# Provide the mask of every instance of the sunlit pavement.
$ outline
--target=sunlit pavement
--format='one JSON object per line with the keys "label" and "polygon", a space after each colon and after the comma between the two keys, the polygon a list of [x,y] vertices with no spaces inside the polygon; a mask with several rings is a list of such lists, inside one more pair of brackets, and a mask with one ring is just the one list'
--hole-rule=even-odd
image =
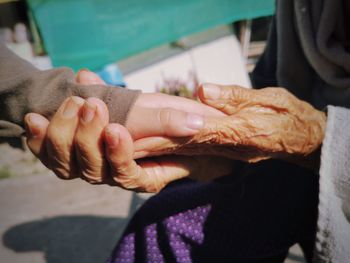
{"label": "sunlit pavement", "polygon": [[[71,181],[65,181],[58,179],[49,171],[37,162],[29,152],[24,153],[19,150],[11,149],[7,146],[1,145],[0,151],[5,152],[9,159],[2,159],[1,167],[8,167],[12,177],[0,180],[0,233],[2,240],[0,247],[0,262],[23,263],[59,263],[63,262],[84,263],[104,262],[110,253],[134,211],[141,205],[148,196],[128,192],[117,187],[99,186],[93,186],[79,179]],[[291,250],[291,254],[286,263],[304,262],[299,248],[295,245]],[[8,165],[12,159],[12,166]]]}

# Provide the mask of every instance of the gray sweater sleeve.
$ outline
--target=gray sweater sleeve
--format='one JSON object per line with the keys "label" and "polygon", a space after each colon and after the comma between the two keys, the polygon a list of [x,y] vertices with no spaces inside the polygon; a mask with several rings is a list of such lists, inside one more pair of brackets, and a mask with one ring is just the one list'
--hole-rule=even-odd
{"label": "gray sweater sleeve", "polygon": [[318,226],[316,245],[315,262],[349,262],[350,252],[350,110],[339,107],[328,106],[328,112],[326,133],[322,148],[321,160],[320,177],[319,211]]}
{"label": "gray sweater sleeve", "polygon": [[58,108],[65,98],[73,95],[85,98],[92,97],[96,97],[101,99],[107,104],[110,114],[110,122],[125,123],[129,111],[140,92],[119,88],[99,85],[83,86],[75,83],[75,77],[73,71],[67,68],[62,68],[44,71],[39,70],[26,61],[23,60],[14,54],[0,43],[0,139],[22,136],[24,131],[23,126],[23,120],[26,113],[33,112],[38,113],[50,118]]}

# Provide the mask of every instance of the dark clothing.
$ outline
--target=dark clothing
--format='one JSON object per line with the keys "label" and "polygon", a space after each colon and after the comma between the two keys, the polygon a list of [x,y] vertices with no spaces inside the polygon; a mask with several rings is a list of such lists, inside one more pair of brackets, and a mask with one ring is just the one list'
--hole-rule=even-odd
{"label": "dark clothing", "polygon": [[276,15],[273,20],[267,47],[253,74],[253,84],[255,88],[260,88],[277,86],[286,88],[301,99],[309,102],[319,109],[329,106],[326,135],[322,149],[320,177],[296,166],[276,161],[264,161],[258,164],[248,165],[241,172],[240,176],[234,175],[221,179],[221,182],[201,183],[185,180],[174,183],[150,200],[137,212],[111,257],[110,262],[265,262],[283,262],[289,247],[296,243],[301,245],[308,261],[335,263],[347,262],[349,258],[350,230],[350,167],[349,163],[350,153],[350,111],[340,107],[330,107],[329,105],[350,107],[350,79],[349,28],[347,22],[350,16],[350,3],[346,0],[277,0]]}
{"label": "dark clothing", "polygon": [[171,184],[158,194],[146,202],[134,216],[113,254],[109,262],[233,262],[268,263],[283,262],[288,252],[289,247],[299,242],[305,250],[307,257],[311,259],[315,235],[317,215],[318,195],[318,176],[302,168],[284,162],[271,160],[243,167],[238,175],[227,176],[210,183],[201,183],[188,180],[182,180]]}
{"label": "dark clothing", "polygon": [[252,75],[253,86],[257,88],[272,87],[277,86],[286,88],[301,99],[307,101],[319,109],[324,109],[328,104],[350,108],[350,32],[349,27],[350,5],[348,0],[319,0],[315,1],[305,0],[284,0],[277,1],[276,12],[270,33],[267,47]]}

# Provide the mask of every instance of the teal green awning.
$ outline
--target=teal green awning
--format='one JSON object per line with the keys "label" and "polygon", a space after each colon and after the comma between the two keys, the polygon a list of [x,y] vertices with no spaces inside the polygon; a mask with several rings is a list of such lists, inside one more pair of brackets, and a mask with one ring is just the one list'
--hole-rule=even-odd
{"label": "teal green awning", "polygon": [[269,15],[274,12],[274,0],[27,0],[38,25],[47,51],[52,59],[54,66],[67,66],[77,69],[84,68],[97,69],[111,62],[119,60],[162,44],[174,41],[184,36],[210,28],[218,25],[230,23],[234,21]]}

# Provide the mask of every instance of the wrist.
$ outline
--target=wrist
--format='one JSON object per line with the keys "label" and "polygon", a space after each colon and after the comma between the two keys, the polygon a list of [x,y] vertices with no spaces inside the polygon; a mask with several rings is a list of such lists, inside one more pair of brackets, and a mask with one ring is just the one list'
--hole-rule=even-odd
{"label": "wrist", "polygon": [[326,112],[318,111],[317,120],[310,129],[313,133],[314,140],[311,146],[311,151],[304,153],[299,153],[287,154],[281,158],[287,161],[312,170],[315,172],[319,172],[322,143],[325,135],[327,120]]}

